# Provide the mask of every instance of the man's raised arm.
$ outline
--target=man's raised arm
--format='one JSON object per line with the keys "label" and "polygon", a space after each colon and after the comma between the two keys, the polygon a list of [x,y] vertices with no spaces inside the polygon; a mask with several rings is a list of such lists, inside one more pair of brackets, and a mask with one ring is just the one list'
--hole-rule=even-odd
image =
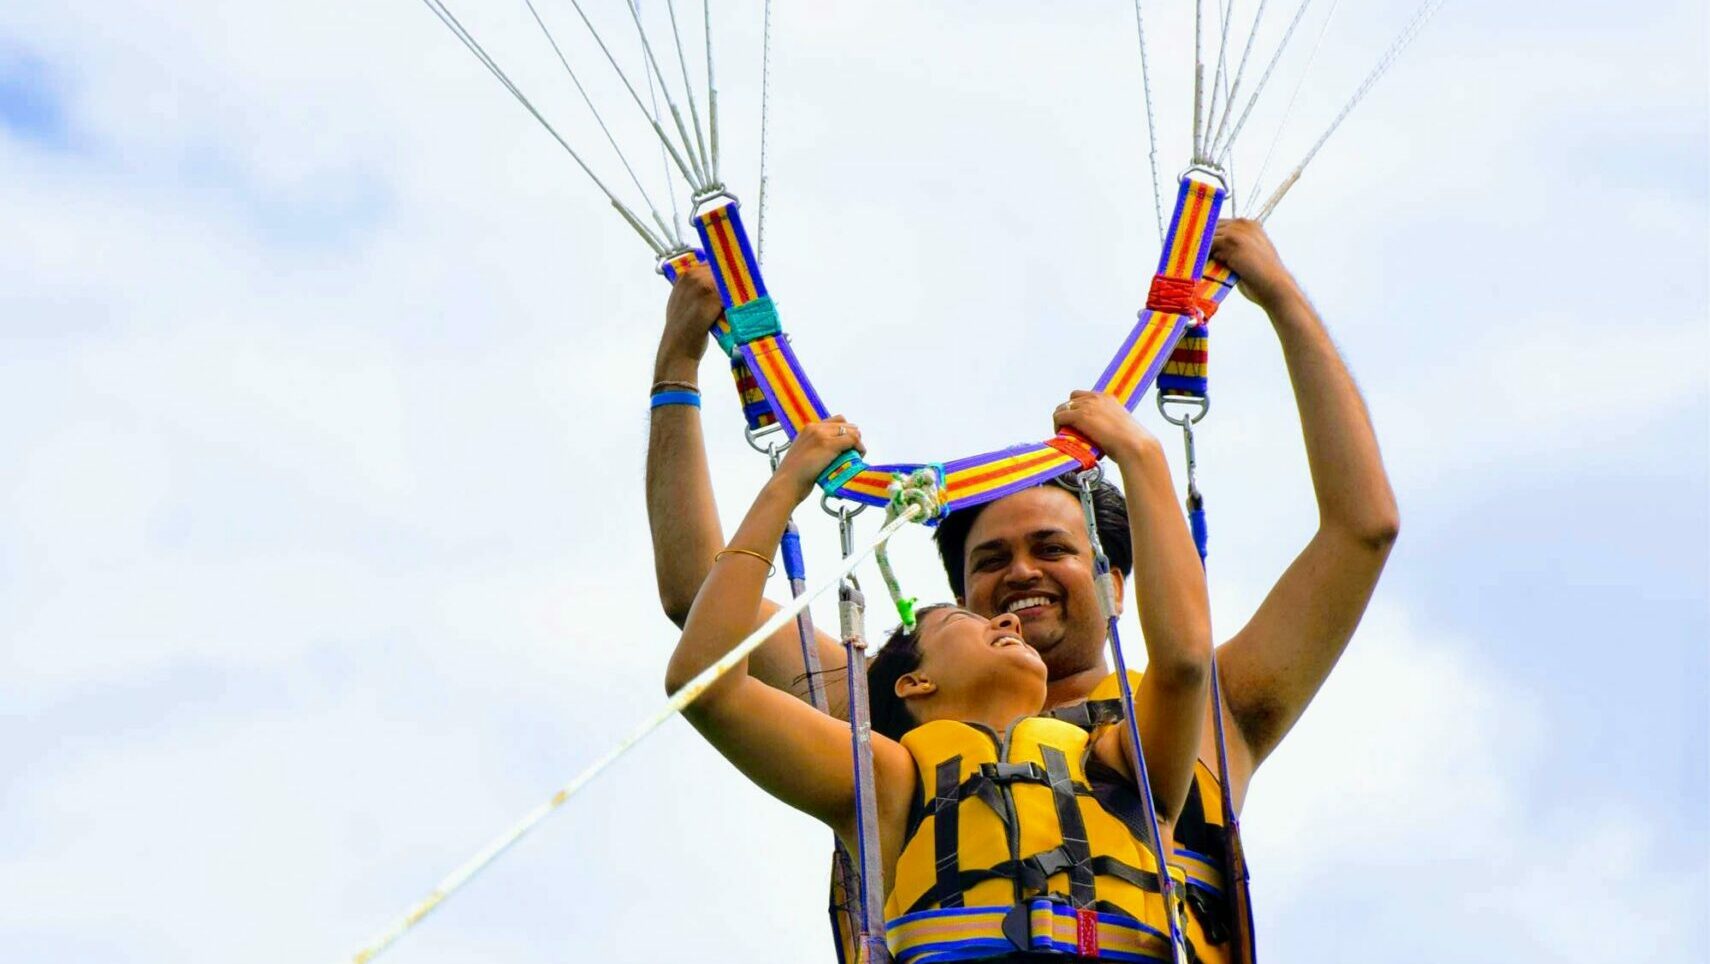
{"label": "man's raised arm", "polygon": [[1280,340],[1300,416],[1319,516],[1318,531],[1276,584],[1246,626],[1217,650],[1228,718],[1235,726],[1231,765],[1238,772],[1237,790],[1296,722],[1332,670],[1361,619],[1399,529],[1399,514],[1368,414],[1354,382],[1318,316],[1256,221],[1234,220],[1219,224],[1210,255],[1240,274],[1242,292],[1267,312]]}
{"label": "man's raised arm", "polygon": [[[699,407],[677,404],[652,409],[645,479],[646,500],[660,601],[666,616],[681,628],[724,540],[708,466]],[[666,309],[666,324],[654,366],[655,390],[669,390],[698,385],[698,374],[708,341],[708,330],[724,309],[709,268],[701,266],[684,272],[674,286]],[[806,691],[798,638],[793,626],[778,633],[750,658],[749,674],[774,687],[803,695]],[[817,639],[822,669],[840,671],[844,664],[842,647],[821,633]],[[843,715],[843,686],[825,687],[835,715]],[[767,601],[762,605],[762,620],[778,608]]]}

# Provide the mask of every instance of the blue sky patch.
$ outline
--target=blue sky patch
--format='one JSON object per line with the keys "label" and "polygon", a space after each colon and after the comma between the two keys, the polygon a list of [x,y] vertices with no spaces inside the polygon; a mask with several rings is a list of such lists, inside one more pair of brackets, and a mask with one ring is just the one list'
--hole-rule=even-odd
{"label": "blue sky patch", "polygon": [[44,61],[36,57],[0,49],[0,126],[16,137],[45,146],[62,149],[70,146],[70,134],[66,116],[63,92],[54,85],[52,75]]}

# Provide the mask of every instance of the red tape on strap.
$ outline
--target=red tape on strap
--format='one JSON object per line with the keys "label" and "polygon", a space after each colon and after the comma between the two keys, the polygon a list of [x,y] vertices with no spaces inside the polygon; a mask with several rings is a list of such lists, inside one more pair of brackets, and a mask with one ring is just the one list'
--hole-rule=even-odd
{"label": "red tape on strap", "polygon": [[1097,957],[1099,953],[1098,917],[1096,910],[1089,908],[1076,909],[1077,937],[1077,955],[1084,957]]}
{"label": "red tape on strap", "polygon": [[1203,319],[1206,315],[1197,296],[1198,282],[1194,279],[1175,278],[1159,273],[1153,278],[1146,302],[1147,308],[1151,310]]}
{"label": "red tape on strap", "polygon": [[1053,438],[1045,440],[1044,444],[1078,461],[1083,470],[1089,470],[1096,466],[1100,458],[1099,452],[1087,437],[1073,429],[1061,429]]}

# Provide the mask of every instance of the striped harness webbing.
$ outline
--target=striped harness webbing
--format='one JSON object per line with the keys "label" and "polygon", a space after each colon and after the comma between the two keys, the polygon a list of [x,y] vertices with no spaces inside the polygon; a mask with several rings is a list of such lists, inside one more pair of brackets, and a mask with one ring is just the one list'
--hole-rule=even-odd
{"label": "striped harness webbing", "polygon": [[1204,319],[1196,297],[1208,259],[1211,239],[1225,195],[1217,185],[1184,177],[1146,305],[1135,326],[1095,384],[1095,389],[1118,397],[1131,412],[1158,375],[1185,328]]}
{"label": "striped harness webbing", "polygon": [[[724,197],[696,215],[694,220],[726,307],[725,330],[712,332],[734,357],[745,363],[750,382],[737,375],[751,429],[762,398],[772,419],[793,439],[802,427],[829,415],[783,331],[734,199]],[[1131,411],[1158,378],[1189,324],[1202,324],[1208,312],[1199,305],[1213,231],[1226,194],[1219,185],[1184,176],[1146,306],[1093,389],[1115,395]],[[938,463],[903,463],[868,465],[852,452],[835,462],[819,479],[827,494],[860,503],[883,506],[889,502],[888,488],[894,473],[908,474],[929,464],[942,464],[945,495],[942,504],[944,514],[993,500],[1042,483],[1076,467],[1090,468],[1102,455],[1082,437],[1065,431],[1050,439]],[[1206,291],[1206,301],[1220,302],[1230,287],[1213,276],[1215,290]]]}
{"label": "striped harness webbing", "polygon": [[1238,278],[1229,268],[1215,261],[1208,261],[1199,284],[1196,301],[1202,317],[1188,326],[1168,358],[1156,384],[1160,396],[1205,398],[1207,394],[1208,374],[1209,322],[1225,299],[1235,290]]}
{"label": "striped harness webbing", "polygon": [[1125,914],[1099,911],[1089,914],[1078,912],[1064,900],[1039,896],[1019,905],[1020,916],[1010,907],[943,908],[908,914],[891,920],[886,927],[894,946],[905,948],[895,956],[896,964],[932,964],[1000,958],[1016,952],[1017,923],[1025,925],[1026,947],[1033,953],[1074,956],[1089,946],[1097,948],[1098,959],[1143,964],[1169,964],[1168,936]]}
{"label": "striped harness webbing", "polygon": [[[731,324],[726,316],[721,314],[708,332],[729,358],[732,376],[747,427],[753,433],[776,422],[771,406],[754,376],[746,358],[737,352],[737,345]],[[660,265],[660,271],[667,280],[674,283],[682,272],[688,268],[703,263],[705,259],[702,250],[695,249],[672,256]]]}

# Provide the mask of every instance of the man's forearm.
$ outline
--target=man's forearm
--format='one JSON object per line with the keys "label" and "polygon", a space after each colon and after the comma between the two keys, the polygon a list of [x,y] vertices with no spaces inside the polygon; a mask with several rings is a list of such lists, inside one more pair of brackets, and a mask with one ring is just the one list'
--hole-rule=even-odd
{"label": "man's forearm", "polygon": [[[646,500],[653,546],[657,585],[662,607],[675,624],[681,626],[710,568],[714,554],[722,547],[723,537],[710,478],[699,408],[676,404],[652,410],[645,478]],[[655,364],[655,381],[697,382],[698,359],[660,358]]]}
{"label": "man's forearm", "polygon": [[1303,294],[1292,294],[1268,312],[1280,340],[1300,416],[1311,476],[1320,515],[1320,527],[1347,534],[1374,548],[1387,549],[1399,527],[1397,504],[1384,469],[1370,418],[1354,381],[1321,321]]}

